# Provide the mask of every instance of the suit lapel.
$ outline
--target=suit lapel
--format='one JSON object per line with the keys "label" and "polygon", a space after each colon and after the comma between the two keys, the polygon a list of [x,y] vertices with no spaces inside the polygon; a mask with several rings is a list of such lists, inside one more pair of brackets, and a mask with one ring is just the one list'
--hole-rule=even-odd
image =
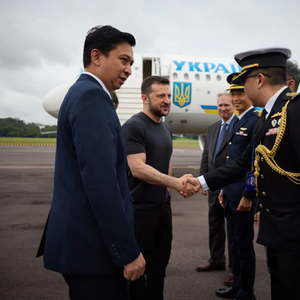
{"label": "suit lapel", "polygon": [[234,136],[236,126],[239,122],[239,119],[236,123],[236,121],[238,118],[236,115],[232,120],[229,127],[228,139],[229,141],[232,137],[233,136]]}
{"label": "suit lapel", "polygon": [[211,145],[213,148],[214,149],[215,149],[215,145],[216,146],[219,133],[221,124],[221,121],[219,121],[212,129],[212,140]]}
{"label": "suit lapel", "polygon": [[219,133],[221,124],[221,121],[217,122],[214,127],[213,125],[211,129],[212,131],[211,133],[212,137],[210,142],[209,151],[211,158],[213,158],[216,146]]}

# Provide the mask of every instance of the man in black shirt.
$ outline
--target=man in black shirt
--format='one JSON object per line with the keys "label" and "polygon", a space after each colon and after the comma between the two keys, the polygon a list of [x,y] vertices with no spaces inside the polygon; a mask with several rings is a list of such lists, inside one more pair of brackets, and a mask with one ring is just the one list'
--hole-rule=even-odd
{"label": "man in black shirt", "polygon": [[138,280],[129,282],[129,290],[130,300],[159,300],[163,299],[164,279],[171,251],[172,231],[172,216],[170,204],[170,196],[168,188],[175,188],[178,192],[183,191],[189,196],[195,193],[192,185],[184,187],[183,183],[188,175],[178,178],[170,176],[172,171],[170,160],[172,153],[172,134],[170,128],[165,122],[161,122],[161,118],[169,113],[171,102],[171,94],[169,86],[169,80],[163,77],[155,76],[150,76],[143,81],[141,89],[143,104],[143,111],[131,117],[123,126],[123,131],[126,143],[128,164],[131,170],[129,177],[129,185],[133,201],[136,237],[138,243],[146,261],[146,273]]}

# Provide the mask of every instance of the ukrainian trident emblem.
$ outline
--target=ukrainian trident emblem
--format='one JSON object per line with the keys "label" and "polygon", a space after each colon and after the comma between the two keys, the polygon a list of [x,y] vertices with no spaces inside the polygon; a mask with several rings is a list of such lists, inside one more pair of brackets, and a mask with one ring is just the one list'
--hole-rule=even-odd
{"label": "ukrainian trident emblem", "polygon": [[190,104],[191,102],[191,87],[192,87],[191,83],[179,82],[174,82],[173,95],[173,103],[178,106],[180,107],[184,107]]}

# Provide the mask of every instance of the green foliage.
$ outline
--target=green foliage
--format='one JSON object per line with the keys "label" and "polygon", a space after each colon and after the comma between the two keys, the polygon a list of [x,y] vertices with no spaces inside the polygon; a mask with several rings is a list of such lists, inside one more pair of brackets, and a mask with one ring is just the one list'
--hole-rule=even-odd
{"label": "green foliage", "polygon": [[[55,137],[55,134],[42,134],[41,132],[38,124],[32,123],[27,124],[23,121],[19,119],[13,118],[6,118],[4,119],[0,119],[0,137],[37,137],[44,138]],[[42,130],[45,132],[52,131],[56,131],[58,126],[54,125],[52,126],[47,126]]]}

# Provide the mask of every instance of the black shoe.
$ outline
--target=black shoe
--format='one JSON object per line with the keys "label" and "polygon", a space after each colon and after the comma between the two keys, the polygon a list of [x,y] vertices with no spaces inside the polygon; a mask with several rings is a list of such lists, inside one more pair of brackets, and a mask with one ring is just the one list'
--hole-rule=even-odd
{"label": "black shoe", "polygon": [[196,266],[196,271],[201,272],[206,272],[220,270],[225,270],[225,264],[217,265],[212,265],[209,263],[205,264],[207,265],[202,265]]}
{"label": "black shoe", "polygon": [[232,287],[231,285],[230,287],[229,287],[225,289],[217,289],[215,292],[216,296],[220,297],[221,298],[229,299],[233,299],[235,298],[237,293],[237,289]]}

